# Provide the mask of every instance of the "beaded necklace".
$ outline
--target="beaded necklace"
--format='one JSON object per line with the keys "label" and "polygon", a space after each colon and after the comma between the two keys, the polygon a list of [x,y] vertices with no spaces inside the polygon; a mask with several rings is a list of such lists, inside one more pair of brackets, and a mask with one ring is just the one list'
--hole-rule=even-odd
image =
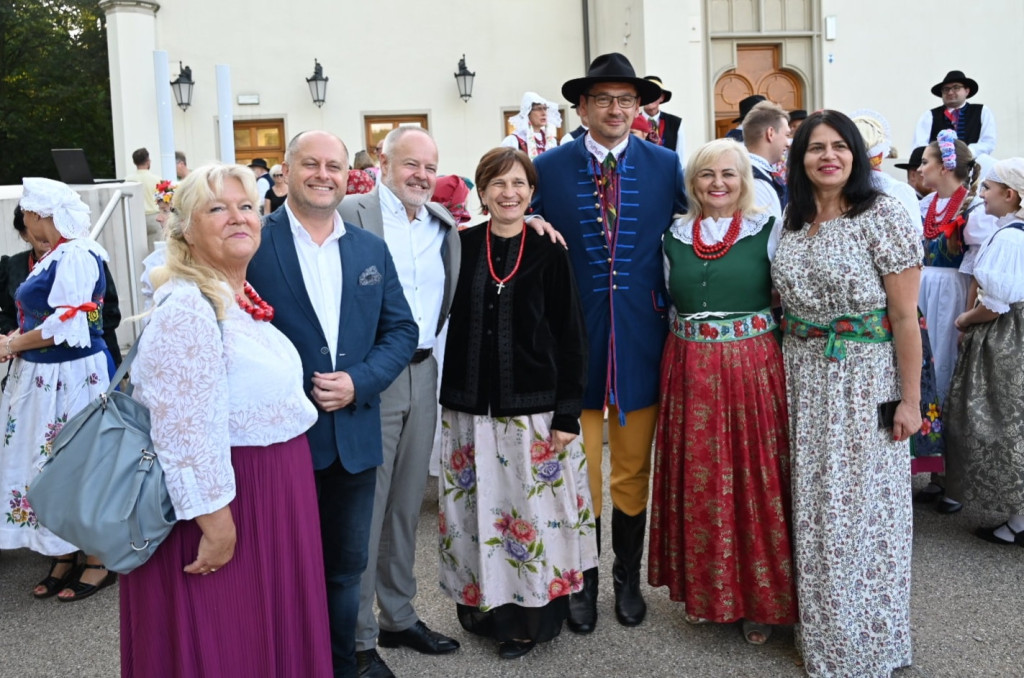
{"label": "beaded necklace", "polygon": [[236,294],[236,301],[243,311],[249,314],[257,321],[271,321],[274,316],[274,309],[258,295],[251,285],[246,281],[243,286],[244,297],[242,294]]}
{"label": "beaded necklace", "polygon": [[722,257],[728,252],[738,239],[742,221],[742,212],[738,210],[733,215],[730,225],[722,241],[711,245],[705,244],[701,236],[700,224],[703,219],[703,215],[694,220],[692,230],[692,242],[694,251],[697,256],[706,260],[714,260]]}
{"label": "beaded necklace", "polygon": [[486,249],[489,271],[491,278],[495,281],[497,288],[497,293],[500,297],[501,292],[514,275],[518,272],[525,247],[526,227],[524,222],[522,228],[522,232],[520,246],[517,258],[514,266],[510,273],[504,278],[500,278],[496,273],[494,266],[492,257],[491,234],[491,222],[488,222],[486,234]]}
{"label": "beaded necklace", "polygon": [[941,214],[937,214],[937,203],[939,199],[937,195],[930,203],[926,213],[924,225],[924,235],[926,239],[933,240],[943,233],[949,238],[953,229],[963,221],[962,216],[957,214],[967,194],[967,189],[962,185],[956,189]]}

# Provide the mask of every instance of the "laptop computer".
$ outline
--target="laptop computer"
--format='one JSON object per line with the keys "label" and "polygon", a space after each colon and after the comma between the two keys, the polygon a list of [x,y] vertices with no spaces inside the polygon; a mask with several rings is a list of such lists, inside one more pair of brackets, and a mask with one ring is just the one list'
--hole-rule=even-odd
{"label": "laptop computer", "polygon": [[50,149],[61,180],[67,184],[91,184],[122,183],[123,179],[111,179],[95,180],[90,169],[83,149]]}

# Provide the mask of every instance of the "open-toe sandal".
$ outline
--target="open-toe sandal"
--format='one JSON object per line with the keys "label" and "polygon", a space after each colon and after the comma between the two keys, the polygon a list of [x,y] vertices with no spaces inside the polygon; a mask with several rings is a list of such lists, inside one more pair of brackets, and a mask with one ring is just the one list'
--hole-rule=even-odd
{"label": "open-toe sandal", "polygon": [[[78,562],[77,553],[56,558],[51,558],[50,570],[48,576],[38,583],[33,590],[33,596],[38,599],[44,599],[52,597],[65,588],[72,579],[77,575],[78,569],[77,564]],[[54,570],[61,564],[71,565],[62,576],[58,577],[53,574]],[[44,587],[46,591],[38,592],[34,590],[39,587]]]}
{"label": "open-toe sandal", "polygon": [[86,564],[82,565],[77,579],[68,585],[66,588],[71,590],[74,595],[69,597],[58,597],[59,602],[75,602],[88,598],[117,581],[117,573],[108,571],[106,576],[97,584],[93,584],[83,583],[80,578],[82,573],[89,569],[94,569],[101,570],[106,569],[104,565]]}
{"label": "open-toe sandal", "polygon": [[688,613],[684,615],[684,619],[687,624],[694,625],[701,625],[705,624],[710,623],[709,619],[704,618]]}
{"label": "open-toe sandal", "polygon": [[773,627],[771,625],[761,624],[744,620],[742,623],[742,629],[743,635],[747,643],[754,645],[761,645],[765,644],[772,634]]}

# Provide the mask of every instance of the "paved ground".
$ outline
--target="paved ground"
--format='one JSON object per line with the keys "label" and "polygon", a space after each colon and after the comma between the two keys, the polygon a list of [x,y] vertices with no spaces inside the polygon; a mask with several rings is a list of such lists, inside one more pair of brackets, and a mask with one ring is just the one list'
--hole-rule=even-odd
{"label": "paved ground", "polygon": [[[567,630],[558,638],[518,660],[499,660],[492,642],[469,635],[458,626],[452,603],[441,594],[436,583],[436,490],[431,486],[423,506],[417,567],[421,590],[417,600],[418,612],[429,625],[459,639],[463,649],[448,657],[427,657],[406,649],[380,651],[399,678],[516,676],[545,677],[641,677],[754,678],[802,676],[789,629],[778,629],[765,647],[747,646],[735,625],[690,627],[684,622],[681,606],[670,601],[665,590],[645,590],[650,609],[645,623],[629,630],[615,622],[610,579],[610,548],[602,555],[602,584],[597,631],[588,636],[576,636]],[[1024,676],[1024,548],[988,546],[969,533],[976,525],[993,523],[993,517],[966,510],[955,516],[941,516],[926,508],[915,512],[912,613],[915,665],[894,674],[898,678],[1004,678]],[[119,675],[117,587],[113,587],[90,600],[72,604],[33,600],[28,592],[45,571],[46,559],[22,549],[0,553],[0,678],[101,677]],[[609,526],[605,526],[603,543],[610,544]]]}

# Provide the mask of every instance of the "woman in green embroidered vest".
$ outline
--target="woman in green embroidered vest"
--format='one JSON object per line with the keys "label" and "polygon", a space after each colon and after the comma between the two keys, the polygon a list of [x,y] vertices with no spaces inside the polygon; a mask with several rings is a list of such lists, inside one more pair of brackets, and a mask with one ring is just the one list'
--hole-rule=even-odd
{"label": "woman in green embroidered vest", "polygon": [[772,273],[786,310],[783,328],[792,461],[794,554],[801,626],[796,638],[810,676],[889,676],[892,670],[912,663],[909,613],[912,524],[909,437],[921,429],[920,398],[921,340],[916,308],[923,251],[919,232],[900,203],[872,188],[869,159],[856,125],[844,114],[826,109],[810,115],[793,139],[788,176],[790,199]]}
{"label": "woman in green embroidered vest", "polygon": [[728,138],[708,142],[691,157],[685,173],[691,211],[676,220],[663,237],[668,285],[673,304],[671,329],[662,360],[660,410],[654,460],[649,578],[652,586],[668,586],[671,599],[684,602],[689,623],[743,621],[744,637],[753,644],[765,643],[774,624],[795,624],[797,612],[790,545],[790,485],[785,383],[782,356],[771,311],[771,260],[778,238],[775,219],[754,208],[754,180],[746,149]]}

